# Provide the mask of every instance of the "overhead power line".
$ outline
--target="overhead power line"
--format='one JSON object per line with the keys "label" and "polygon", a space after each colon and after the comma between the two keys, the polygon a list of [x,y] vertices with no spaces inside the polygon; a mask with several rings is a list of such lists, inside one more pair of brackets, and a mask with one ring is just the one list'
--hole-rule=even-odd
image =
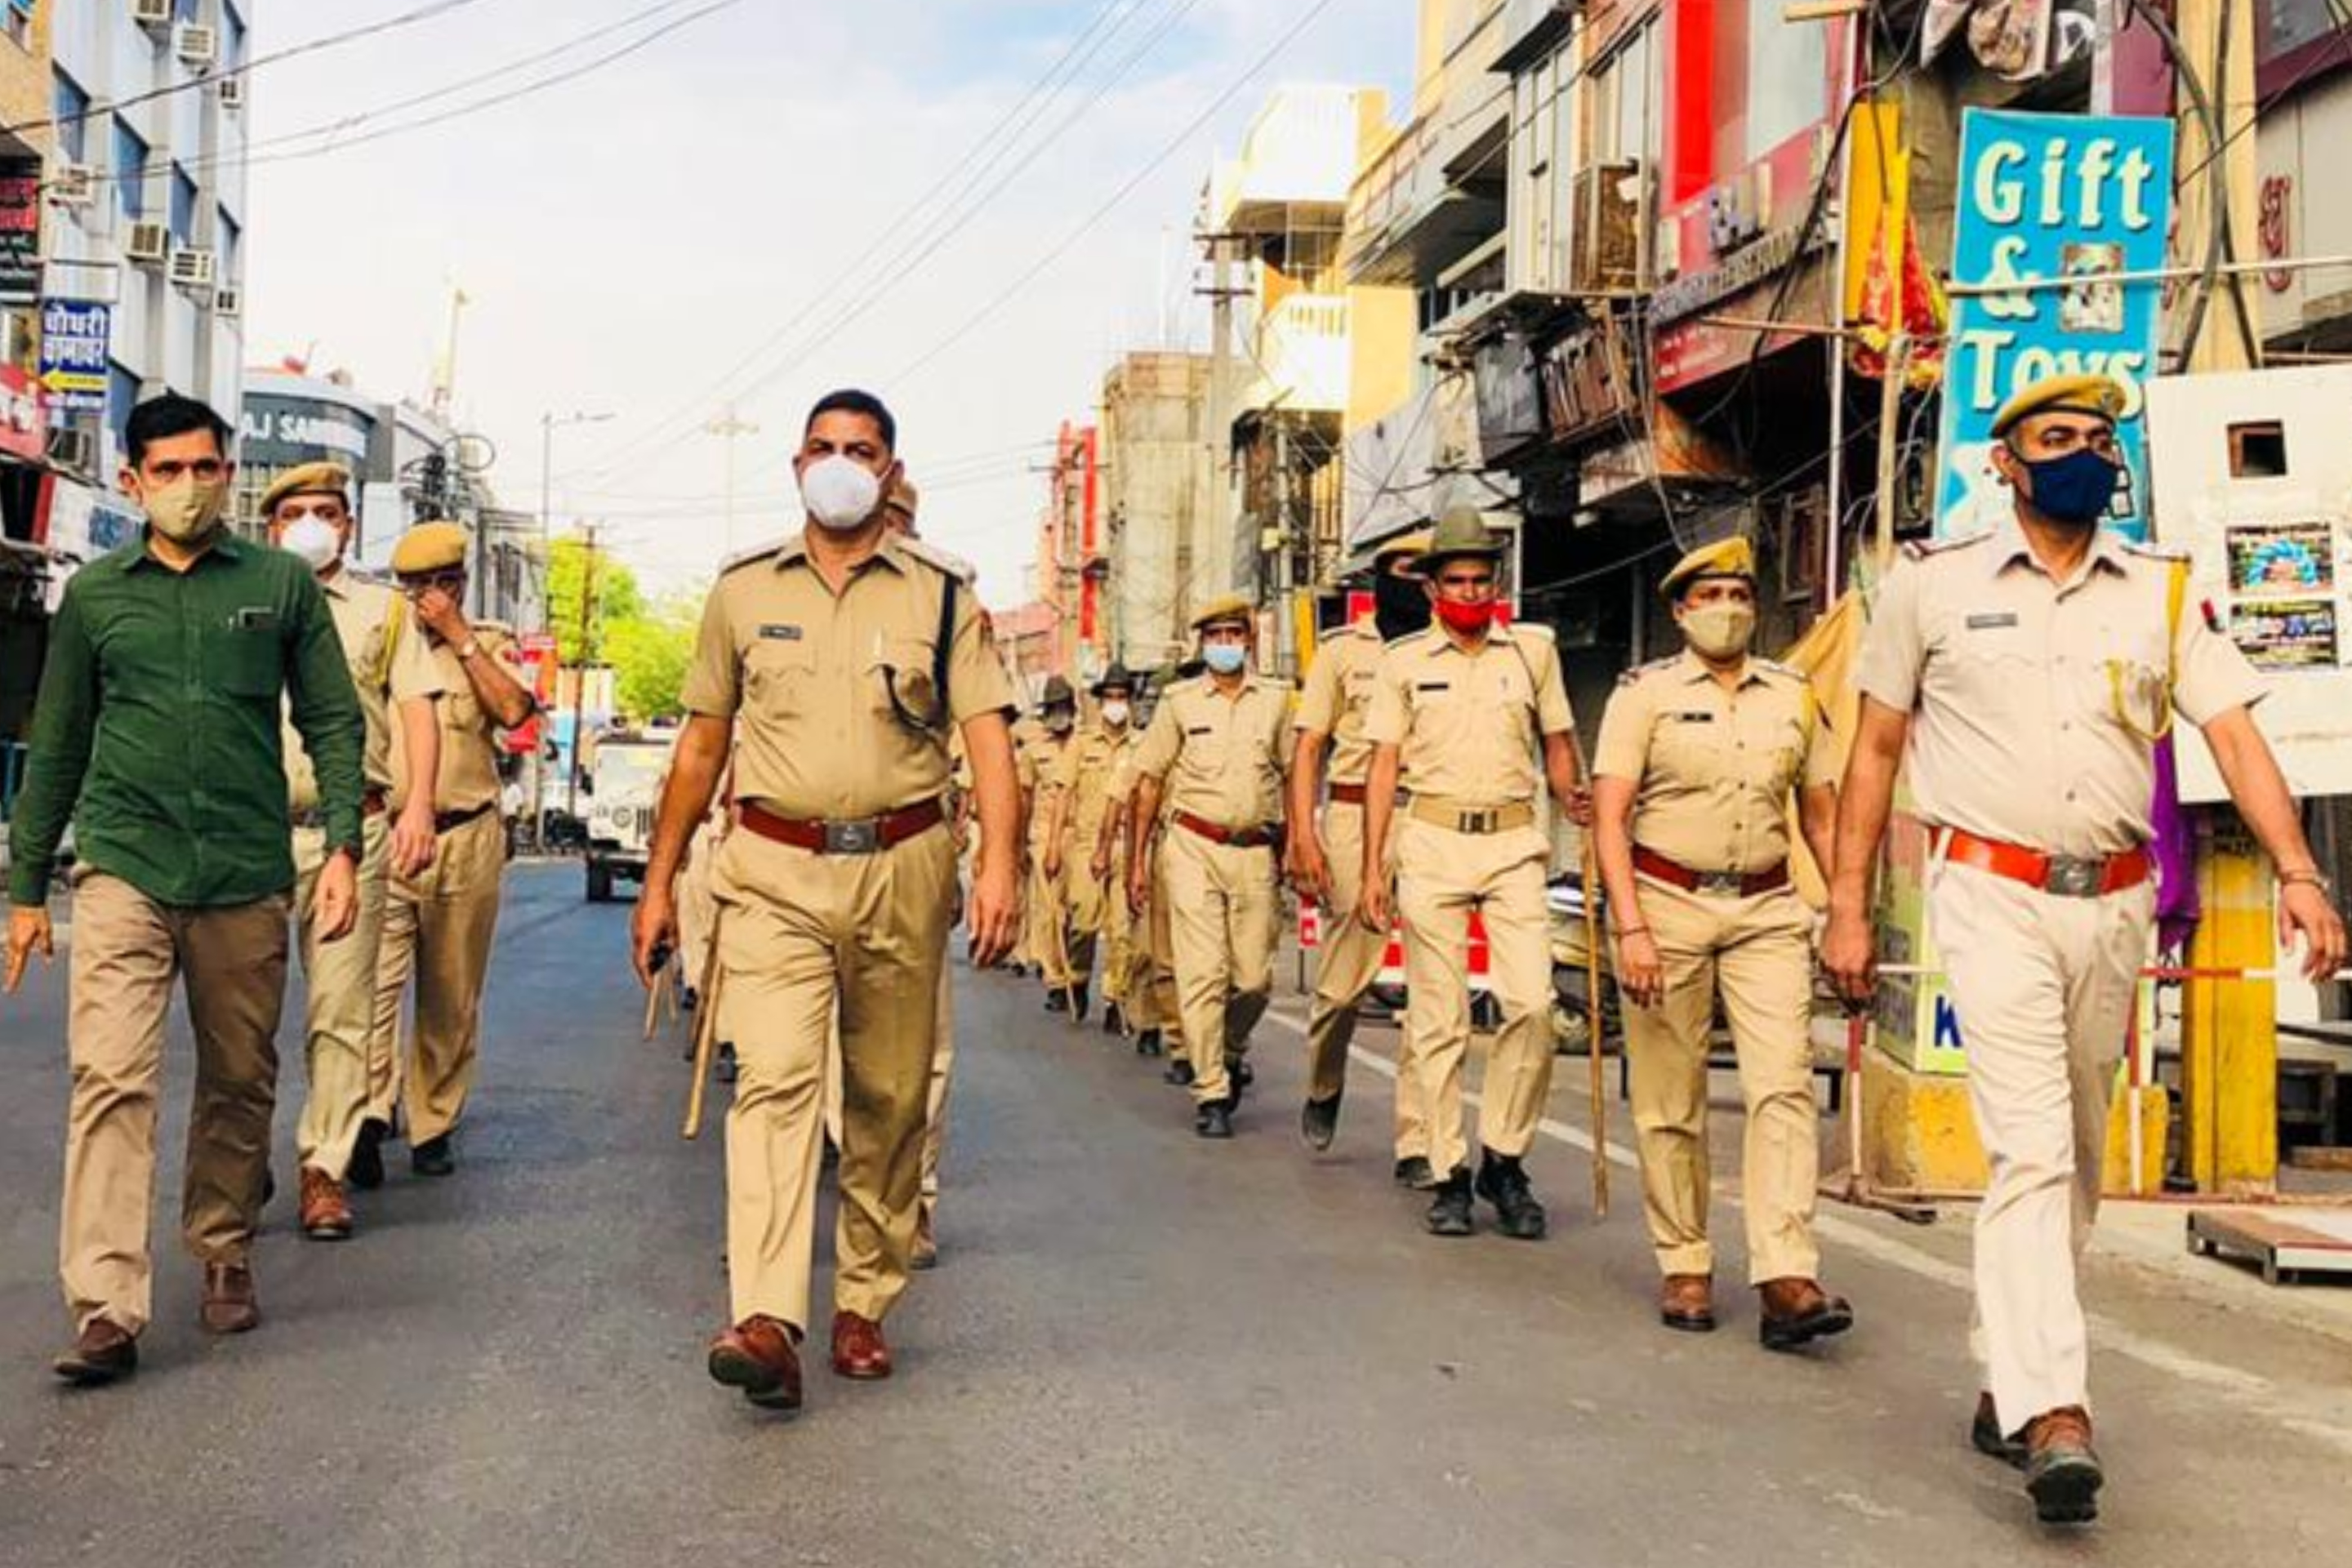
{"label": "overhead power line", "polygon": [[483,3],[479,0],[434,0],[403,14],[294,45],[239,64],[119,99],[91,104],[70,115],[47,117],[0,127],[11,135],[54,129],[251,74],[264,68],[424,22]]}

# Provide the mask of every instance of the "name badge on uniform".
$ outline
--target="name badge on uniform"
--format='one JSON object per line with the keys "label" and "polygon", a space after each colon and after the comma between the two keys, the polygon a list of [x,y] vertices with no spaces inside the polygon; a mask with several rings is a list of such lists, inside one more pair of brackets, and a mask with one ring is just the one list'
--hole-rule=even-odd
{"label": "name badge on uniform", "polygon": [[1416,689],[1423,691],[1441,691],[1449,690],[1451,687],[1451,680],[1439,680],[1437,681],[1423,681],[1416,683]]}
{"label": "name badge on uniform", "polygon": [[763,640],[798,641],[803,638],[803,627],[793,624],[766,624],[759,626],[758,637]]}
{"label": "name badge on uniform", "polygon": [[1188,727],[1184,732],[1189,736],[1209,736],[1214,732],[1213,726],[1199,726]]}
{"label": "name badge on uniform", "polygon": [[2013,628],[2020,623],[2017,612],[1985,612],[1968,615],[1965,626],[1970,630]]}
{"label": "name badge on uniform", "polygon": [[1686,723],[1712,723],[1717,716],[1711,710],[1693,710],[1669,713],[1664,716],[1669,721]]}

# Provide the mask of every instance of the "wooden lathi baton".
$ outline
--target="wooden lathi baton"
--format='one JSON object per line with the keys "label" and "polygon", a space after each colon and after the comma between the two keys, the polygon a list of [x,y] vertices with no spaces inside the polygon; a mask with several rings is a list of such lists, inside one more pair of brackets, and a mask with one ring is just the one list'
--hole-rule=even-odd
{"label": "wooden lathi baton", "polygon": [[653,1037],[661,1008],[665,992],[667,988],[673,967],[678,962],[674,954],[664,951],[662,966],[656,971],[647,988],[647,997],[642,1023],[641,1042],[650,1042]]}
{"label": "wooden lathi baton", "polygon": [[714,906],[698,1001],[694,1057],[688,1102],[682,1131],[684,1139],[696,1140],[701,1128],[706,1090],[712,1070],[717,1041],[717,1027],[723,973],[719,965],[720,940],[727,906],[722,903]]}
{"label": "wooden lathi baton", "polygon": [[1596,837],[1592,826],[1581,827],[1584,926],[1588,997],[1588,1055],[1592,1137],[1592,1188],[1596,1218],[1605,1218],[1609,1210],[1609,1179],[1607,1152],[1603,1011],[1601,955],[1600,883]]}

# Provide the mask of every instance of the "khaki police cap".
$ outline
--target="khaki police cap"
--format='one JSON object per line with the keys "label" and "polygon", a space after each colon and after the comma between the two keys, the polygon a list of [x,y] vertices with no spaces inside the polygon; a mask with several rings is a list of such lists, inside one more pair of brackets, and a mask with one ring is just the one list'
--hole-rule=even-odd
{"label": "khaki police cap", "polygon": [[1074,707],[1076,701],[1076,693],[1067,679],[1058,674],[1049,678],[1045,687],[1040,704],[1041,709],[1052,709],[1059,707]]}
{"label": "khaki police cap", "polygon": [[348,507],[352,482],[351,471],[340,462],[320,461],[304,464],[287,469],[268,486],[261,498],[258,510],[265,520],[272,515],[279,503],[297,495],[334,495],[342,498]]}
{"label": "khaki police cap", "polygon": [[1213,599],[1192,617],[1191,625],[1194,631],[1205,631],[1214,625],[1231,623],[1238,624],[1246,629],[1255,625],[1255,606],[1251,598],[1241,594],[1228,594]]}
{"label": "khaki police cap", "polygon": [[1487,527],[1481,513],[1474,508],[1459,507],[1446,510],[1431,533],[1427,548],[1415,563],[1415,572],[1426,576],[1444,562],[1454,558],[1472,557],[1499,560],[1508,547],[1502,536]]}
{"label": "khaki police cap", "polygon": [[1684,555],[1666,574],[1661,584],[1661,593],[1669,599],[1677,598],[1683,590],[1701,578],[1733,577],[1754,581],[1756,561],[1752,545],[1746,537],[1735,535],[1695,549]]}
{"label": "khaki police cap", "polygon": [[398,575],[424,574],[466,566],[470,539],[463,526],[450,521],[428,521],[411,528],[395,544],[392,557],[392,569]]}
{"label": "khaki police cap", "polygon": [[2018,392],[1997,413],[1990,430],[1995,437],[2002,437],[2020,421],[2033,415],[2059,411],[2081,413],[2105,418],[2112,424],[2120,418],[2128,400],[2122,385],[2105,374],[2083,374],[2049,377]]}
{"label": "khaki police cap", "polygon": [[1101,676],[1089,688],[1090,694],[1099,698],[1109,689],[1124,689],[1133,692],[1139,688],[1136,679],[1121,662],[1114,660]]}

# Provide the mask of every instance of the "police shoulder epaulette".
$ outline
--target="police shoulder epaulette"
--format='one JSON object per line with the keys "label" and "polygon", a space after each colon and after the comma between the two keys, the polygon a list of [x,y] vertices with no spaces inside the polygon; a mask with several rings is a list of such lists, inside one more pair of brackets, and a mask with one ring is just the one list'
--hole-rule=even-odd
{"label": "police shoulder epaulette", "polygon": [[1983,542],[1992,537],[1992,531],[1988,530],[1937,539],[1908,541],[1902,548],[1905,558],[1916,561],[1924,560],[1950,552]]}
{"label": "police shoulder epaulette", "polygon": [[1444,634],[1436,625],[1432,625],[1385,641],[1384,646],[1392,648],[1405,647],[1427,643],[1433,639],[1442,638]]}
{"label": "police shoulder epaulette", "polygon": [[720,563],[719,574],[723,575],[742,567],[772,559],[782,552],[788,541],[779,538],[738,552],[728,557]]}
{"label": "police shoulder epaulette", "polygon": [[1621,673],[1617,682],[1621,686],[1632,686],[1651,674],[1661,672],[1680,661],[1678,656],[1668,656],[1629,668]]}
{"label": "police shoulder epaulette", "polygon": [[2152,541],[2137,541],[2119,539],[2116,542],[2126,552],[2145,558],[2170,563],[2183,562],[2190,559],[2189,552],[2183,547],[2161,544]]}
{"label": "police shoulder epaulette", "polygon": [[973,564],[952,553],[919,539],[901,535],[895,542],[898,550],[955,578],[968,587],[976,584],[977,569]]}
{"label": "police shoulder epaulette", "polygon": [[1800,680],[1811,679],[1806,672],[1779,661],[1759,658],[1751,658],[1750,662],[1753,667],[1769,673]]}
{"label": "police shoulder epaulette", "polygon": [[1557,643],[1557,634],[1555,628],[1545,623],[1514,622],[1509,629],[1515,635],[1528,635],[1547,643]]}

